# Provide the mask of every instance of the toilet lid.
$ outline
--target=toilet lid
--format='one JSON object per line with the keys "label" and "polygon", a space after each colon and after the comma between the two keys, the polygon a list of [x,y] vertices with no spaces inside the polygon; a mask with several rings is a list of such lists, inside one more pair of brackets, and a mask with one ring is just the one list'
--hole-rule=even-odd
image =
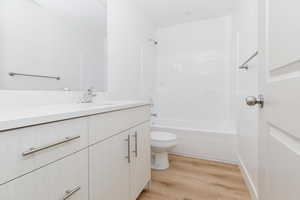
{"label": "toilet lid", "polygon": [[166,132],[153,131],[152,133],[151,131],[151,139],[154,140],[161,141],[165,141],[176,140],[177,136],[174,134]]}

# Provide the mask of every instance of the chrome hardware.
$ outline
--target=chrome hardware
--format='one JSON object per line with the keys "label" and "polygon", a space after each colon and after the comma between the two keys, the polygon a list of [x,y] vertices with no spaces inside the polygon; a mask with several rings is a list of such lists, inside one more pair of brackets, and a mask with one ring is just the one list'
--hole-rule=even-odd
{"label": "chrome hardware", "polygon": [[77,187],[71,190],[67,190],[65,193],[64,198],[63,196],[63,200],[65,200],[71,197],[72,196],[82,188],[79,186],[77,186]]}
{"label": "chrome hardware", "polygon": [[93,101],[93,97],[97,96],[98,95],[93,92],[93,87],[90,88],[84,93],[81,103],[92,103]]}
{"label": "chrome hardware", "polygon": [[128,135],[127,139],[124,141],[127,141],[128,147],[127,145],[128,149],[128,152],[127,150],[128,156],[124,157],[127,158],[129,164],[130,162],[131,164],[131,151],[130,153],[131,145],[131,141],[130,137],[132,136]]}
{"label": "chrome hardware", "polygon": [[238,69],[243,70],[248,70],[249,69],[248,65],[242,65],[238,67],[240,68]]}
{"label": "chrome hardware", "polygon": [[246,98],[246,102],[248,106],[253,106],[257,104],[260,105],[261,108],[265,107],[264,106],[264,100],[263,95],[259,95],[257,99],[255,96],[249,96]]}
{"label": "chrome hardware", "polygon": [[152,117],[156,117],[159,116],[155,113],[152,113],[151,115]]}
{"label": "chrome hardware", "polygon": [[240,64],[239,69],[244,70],[248,70],[248,68],[249,68],[247,64],[254,58],[259,54],[259,53],[257,50],[254,54],[241,65]]}
{"label": "chrome hardware", "polygon": [[25,76],[30,77],[45,78],[60,80],[62,78],[58,77],[52,76],[39,75],[29,74],[17,73],[11,72],[10,71],[9,76]]}
{"label": "chrome hardware", "polygon": [[136,131],[134,135],[135,141],[135,150],[132,152],[135,153],[135,157],[138,157],[138,135]]}
{"label": "chrome hardware", "polygon": [[62,144],[69,142],[73,140],[78,139],[81,137],[79,136],[74,136],[72,137],[67,137],[64,139],[55,143],[40,147],[33,147],[29,149],[29,150],[22,153],[22,156],[26,156],[42,151],[59,145]]}

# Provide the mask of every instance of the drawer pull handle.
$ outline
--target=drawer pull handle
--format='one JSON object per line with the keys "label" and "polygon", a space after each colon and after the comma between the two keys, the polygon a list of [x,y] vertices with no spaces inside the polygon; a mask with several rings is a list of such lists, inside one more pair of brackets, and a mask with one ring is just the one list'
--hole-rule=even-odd
{"label": "drawer pull handle", "polygon": [[71,190],[67,190],[65,193],[64,198],[63,196],[63,200],[65,200],[69,198],[81,189],[80,185],[79,187],[78,185],[77,187]]}
{"label": "drawer pull handle", "polygon": [[52,144],[40,147],[36,147],[36,148],[34,147],[29,149],[29,150],[22,153],[23,156],[27,156],[33,154],[47,149],[50,148],[69,142],[73,140],[78,139],[81,137],[79,136],[71,136],[73,137],[68,137],[64,138],[64,139]]}
{"label": "drawer pull handle", "polygon": [[128,155],[126,157],[128,161],[128,163],[131,163],[131,151],[130,153],[131,145],[131,141],[130,137],[132,136],[128,135],[127,139],[124,141],[127,141],[127,151]]}
{"label": "drawer pull handle", "polygon": [[135,153],[135,157],[138,157],[138,135],[136,131],[134,135],[135,141],[135,150],[133,152]]}

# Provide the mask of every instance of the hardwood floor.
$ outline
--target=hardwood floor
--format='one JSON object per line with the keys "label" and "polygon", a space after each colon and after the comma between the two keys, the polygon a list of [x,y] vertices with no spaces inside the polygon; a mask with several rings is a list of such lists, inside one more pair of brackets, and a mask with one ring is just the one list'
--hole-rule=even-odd
{"label": "hardwood floor", "polygon": [[152,184],[151,191],[144,191],[141,195],[138,200],[250,200],[250,196],[239,169],[238,166],[216,162],[171,155],[170,158],[170,169],[163,171],[152,170]]}

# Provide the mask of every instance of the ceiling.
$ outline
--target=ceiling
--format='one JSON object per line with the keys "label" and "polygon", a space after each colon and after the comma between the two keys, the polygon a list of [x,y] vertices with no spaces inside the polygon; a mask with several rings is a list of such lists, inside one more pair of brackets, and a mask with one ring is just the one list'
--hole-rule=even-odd
{"label": "ceiling", "polygon": [[194,21],[199,20],[212,18],[224,16],[230,14],[233,8],[234,0],[137,0],[143,10],[148,16],[157,26],[162,27]]}

